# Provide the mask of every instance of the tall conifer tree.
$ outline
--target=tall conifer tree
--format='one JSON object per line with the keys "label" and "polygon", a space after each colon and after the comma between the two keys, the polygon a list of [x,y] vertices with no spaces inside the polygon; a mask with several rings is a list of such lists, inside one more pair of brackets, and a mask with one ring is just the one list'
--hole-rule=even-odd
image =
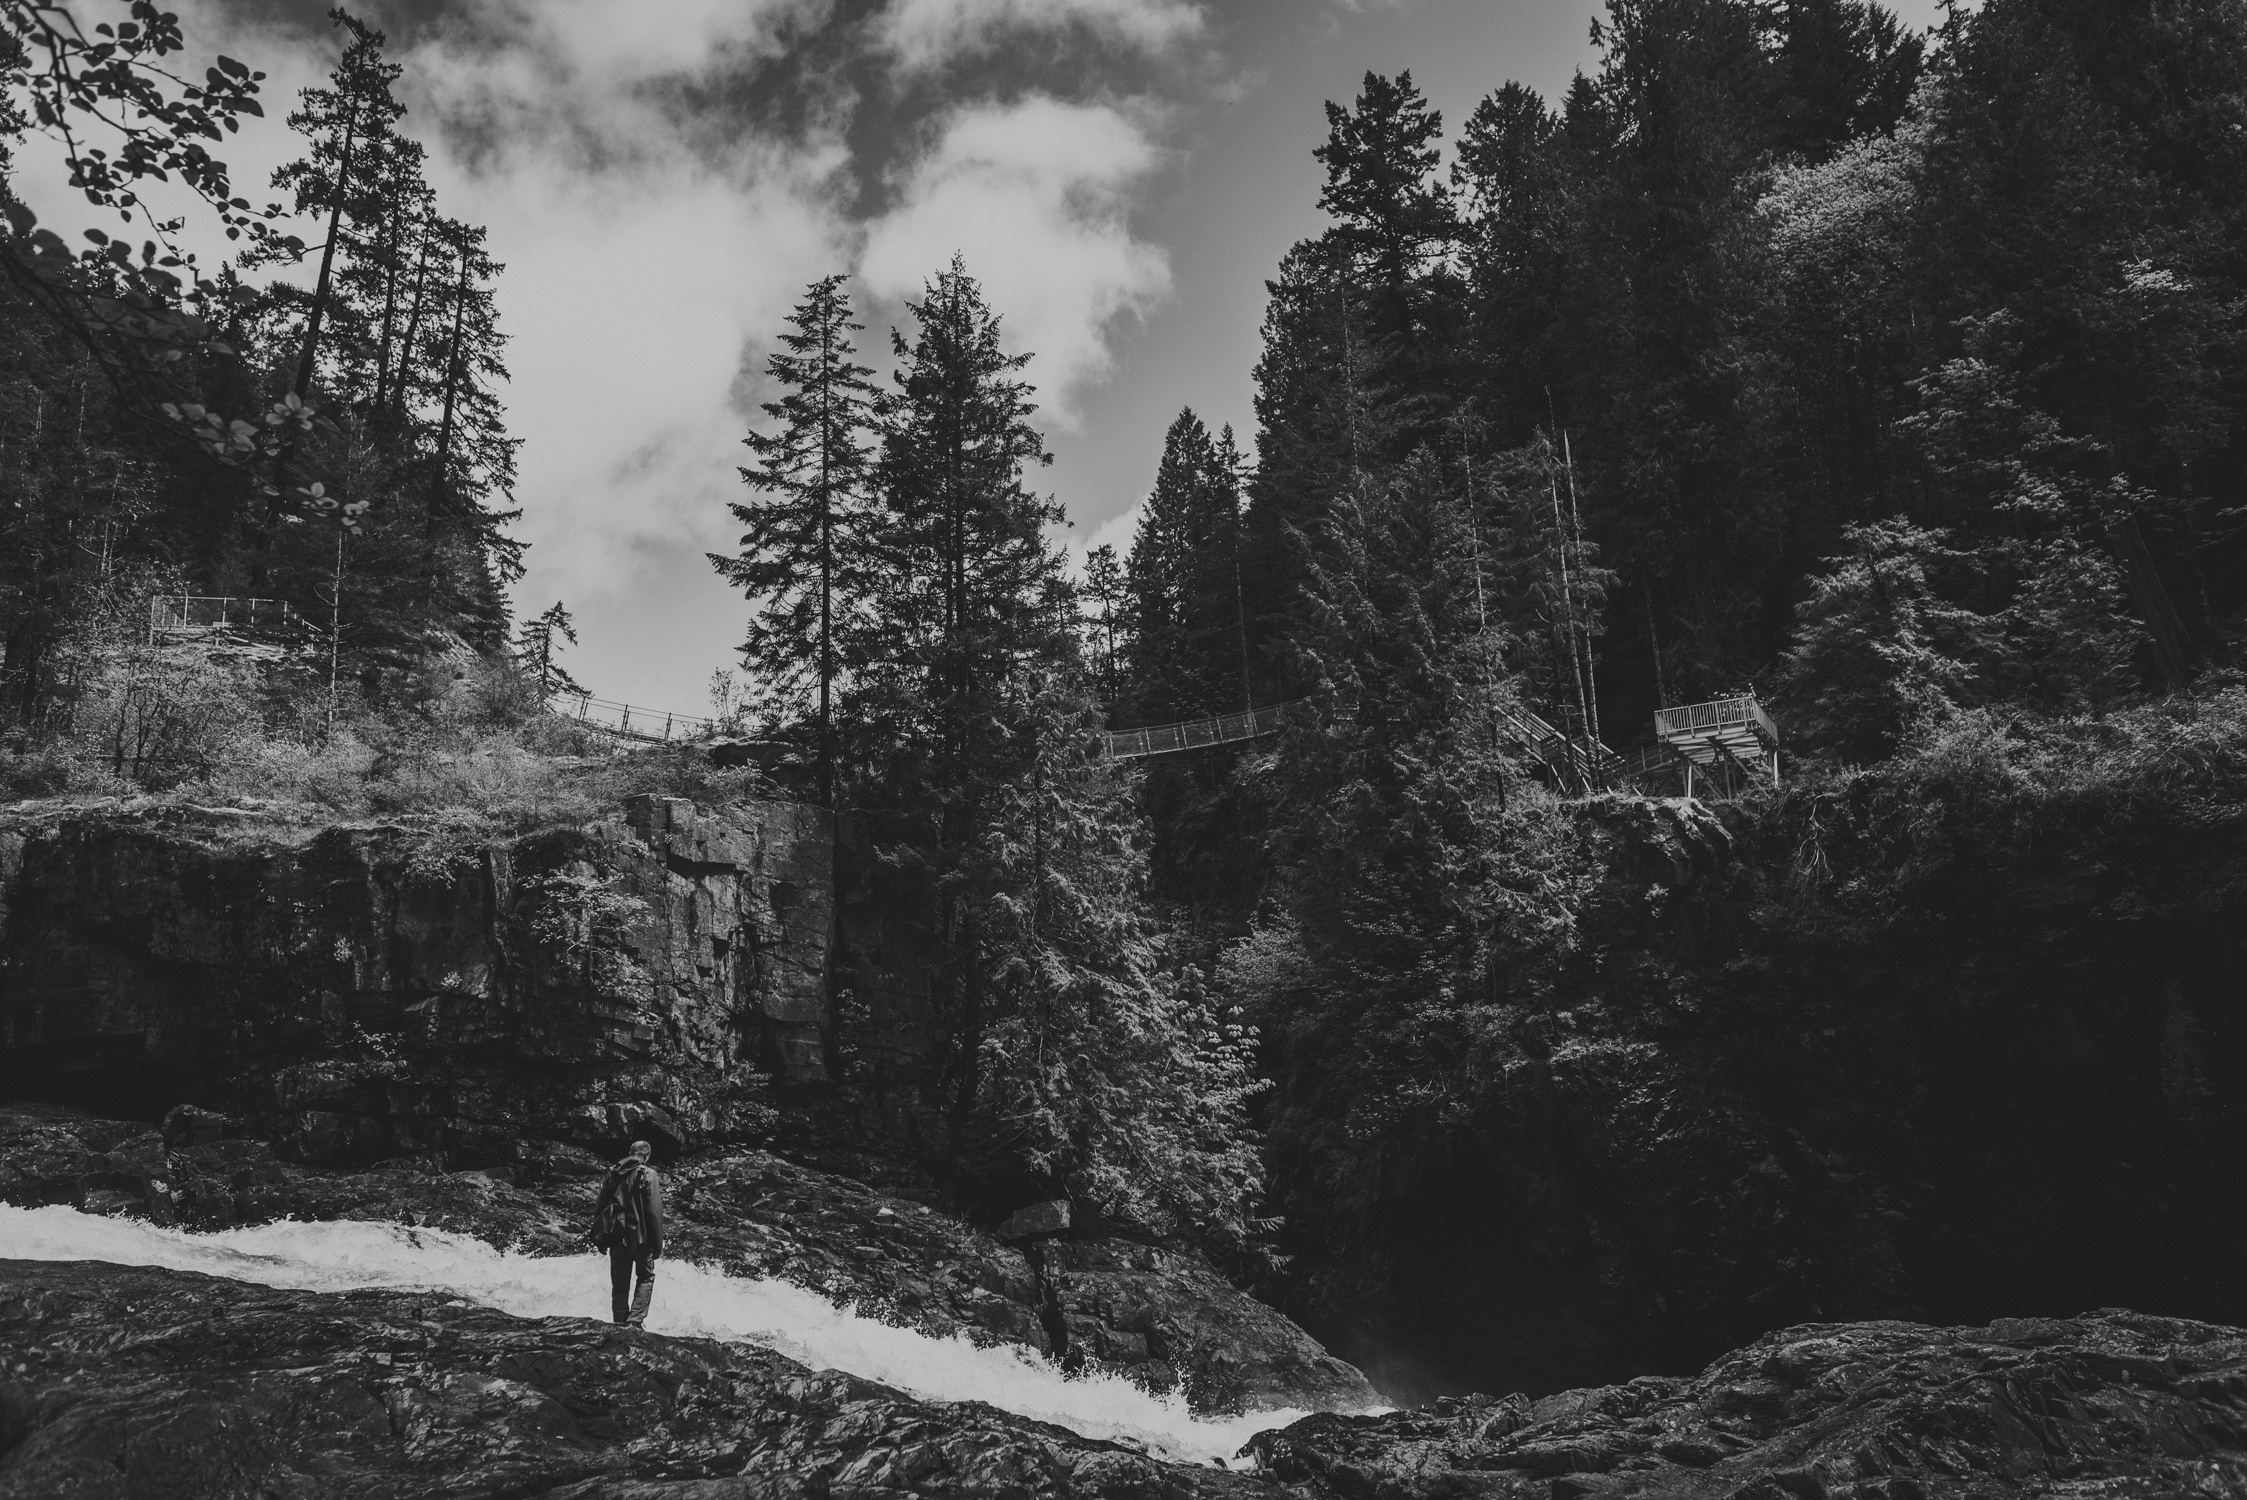
{"label": "tall conifer tree", "polygon": [[867,486],[877,393],[869,380],[871,370],[854,362],[851,335],[864,327],[854,321],[842,275],[831,275],[811,284],[767,364],[767,374],[784,394],[761,408],[780,428],[770,435],[752,432],[745,440],[759,462],[741,476],[763,498],[729,507],[746,528],[738,557],[711,556],[715,567],[758,606],[741,653],[771,707],[800,712],[809,700],[816,722],[819,794],[824,806],[836,805],[834,697],[847,660],[843,640],[860,622],[870,587],[874,518]]}

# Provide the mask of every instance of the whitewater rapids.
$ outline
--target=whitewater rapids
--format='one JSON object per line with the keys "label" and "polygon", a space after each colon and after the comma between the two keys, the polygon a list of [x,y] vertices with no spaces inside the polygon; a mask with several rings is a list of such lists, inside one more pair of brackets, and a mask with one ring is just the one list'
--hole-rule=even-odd
{"label": "whitewater rapids", "polygon": [[[776,1280],[734,1278],[710,1267],[665,1259],[659,1262],[650,1331],[764,1345],[816,1369],[836,1369],[937,1402],[978,1401],[1093,1438],[1130,1443],[1179,1462],[1227,1464],[1251,1436],[1308,1414],[1298,1410],[1274,1410],[1227,1418],[1196,1418],[1181,1397],[1155,1397],[1119,1376],[1066,1374],[1043,1356],[1014,1346],[978,1347],[963,1337],[934,1338],[843,1311],[809,1290]],[[36,1260],[83,1260],[188,1271],[279,1288],[331,1292],[369,1288],[439,1291],[520,1317],[608,1318],[610,1272],[605,1254],[533,1258],[442,1230],[363,1222],[285,1222],[199,1234],[56,1207],[29,1209],[0,1205],[0,1257]]]}

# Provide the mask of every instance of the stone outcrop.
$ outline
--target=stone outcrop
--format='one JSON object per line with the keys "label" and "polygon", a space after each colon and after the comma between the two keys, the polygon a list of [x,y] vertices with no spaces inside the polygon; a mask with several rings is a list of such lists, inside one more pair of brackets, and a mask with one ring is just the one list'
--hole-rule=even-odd
{"label": "stone outcrop", "polygon": [[1332,1497],[1478,1496],[1494,1500],[1569,1500],[1607,1496],[1662,1500],[1928,1500],[1965,1496],[2208,1497],[2247,1494],[2247,1332],[2117,1311],[2069,1319],[2006,1319],[1981,1329],[1940,1329],[1905,1323],[1800,1326],[1775,1333],[1719,1360],[1694,1379],[1650,1377],[1536,1399],[1445,1398],[1422,1410],[1377,1417],[1316,1416],[1251,1441],[1259,1469],[1282,1487]]}
{"label": "stone outcrop", "polygon": [[0,819],[0,1096],[59,1098],[121,1113],[158,1113],[176,1101],[269,1118],[286,1154],[323,1164],[422,1156],[456,1166],[510,1163],[536,1138],[607,1144],[629,1129],[681,1146],[762,1137],[772,1122],[765,1079],[823,1079],[826,972],[833,927],[831,819],[819,809],[764,801],[707,809],[679,799],[636,797],[608,820],[490,843],[435,827],[341,826],[312,830],[191,808]]}

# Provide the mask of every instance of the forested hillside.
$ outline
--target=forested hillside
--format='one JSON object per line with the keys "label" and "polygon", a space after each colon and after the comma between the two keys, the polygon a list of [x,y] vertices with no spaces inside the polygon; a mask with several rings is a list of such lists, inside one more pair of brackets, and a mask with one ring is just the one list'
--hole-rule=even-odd
{"label": "forested hillside", "polygon": [[[255,208],[267,185],[232,182],[219,156],[242,123],[259,129],[261,74],[229,58],[203,81],[177,75],[184,40],[173,17],[136,5],[131,21],[82,33],[67,13],[12,6],[0,38],[0,71],[26,117],[0,119],[0,151],[62,149],[87,200],[73,222],[42,223],[0,183],[6,216],[0,320],[0,721],[27,789],[107,773],[129,785],[177,782],[245,752],[222,732],[265,717],[316,752],[337,724],[428,698],[430,673],[504,654],[512,639],[504,587],[519,575],[519,545],[507,536],[516,444],[507,434],[501,390],[508,375],[492,295],[502,269],[483,250],[484,231],[447,213],[423,178],[423,148],[403,134],[382,34],[334,11],[342,60],[326,86],[306,90],[286,118],[303,151],[270,184],[279,201]],[[267,599],[266,622],[285,601],[302,625],[264,677],[166,658],[149,647],[151,601],[164,595]],[[165,219],[143,198],[161,183],[193,190],[192,211]],[[238,257],[216,268],[189,251],[223,231]],[[281,232],[285,223],[313,227],[313,241]]]}
{"label": "forested hillside", "polygon": [[[1450,131],[1406,75],[1368,76],[1355,102],[1329,105],[1323,233],[1292,248],[1269,285],[1253,468],[1189,410],[1172,427],[1114,605],[1094,604],[1096,648],[1119,674],[1110,702],[1123,725],[1307,699],[1281,755],[1155,768],[1156,865],[1168,896],[1226,926],[1341,877],[1310,850],[1392,851],[1360,893],[1451,866],[1534,763],[1513,764],[1493,717],[1526,706],[1579,742],[1627,749],[1648,739],[1654,709],[1755,690],[1778,718],[1790,765],[1871,765],[1952,712],[2094,715],[2231,670],[2247,580],[2241,509],[2247,25],[2235,4],[2102,5],[1996,0],[1922,38],[1856,0],[1623,0],[1596,24],[1601,63],[1554,102],[1507,82]],[[1443,901],[1394,895],[1426,914]]]}

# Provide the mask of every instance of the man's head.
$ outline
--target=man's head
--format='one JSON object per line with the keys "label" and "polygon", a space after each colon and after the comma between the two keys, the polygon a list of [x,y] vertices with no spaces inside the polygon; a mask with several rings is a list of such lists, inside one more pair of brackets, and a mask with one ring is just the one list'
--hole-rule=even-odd
{"label": "man's head", "polygon": [[652,1144],[645,1139],[634,1141],[631,1145],[629,1154],[643,1164],[650,1162],[652,1155]]}

